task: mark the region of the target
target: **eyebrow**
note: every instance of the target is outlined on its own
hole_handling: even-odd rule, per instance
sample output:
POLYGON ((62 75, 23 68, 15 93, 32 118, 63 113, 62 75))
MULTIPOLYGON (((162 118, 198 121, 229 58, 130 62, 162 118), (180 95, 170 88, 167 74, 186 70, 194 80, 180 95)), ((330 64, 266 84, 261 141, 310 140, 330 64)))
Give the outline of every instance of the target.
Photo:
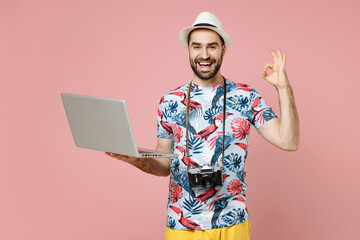
MULTIPOLYGON (((220 45, 216 42, 212 42, 205 45, 215 45, 219 46, 220 45)), ((201 43, 197 42, 193 42, 192 41, 191 46, 196 45, 201 45, 201 43)))

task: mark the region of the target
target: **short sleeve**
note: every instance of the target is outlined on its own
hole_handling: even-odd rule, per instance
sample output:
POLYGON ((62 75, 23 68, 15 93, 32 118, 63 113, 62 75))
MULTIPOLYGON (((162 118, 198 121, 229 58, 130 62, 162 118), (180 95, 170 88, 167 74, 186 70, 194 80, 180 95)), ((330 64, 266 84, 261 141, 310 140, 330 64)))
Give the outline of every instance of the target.
POLYGON ((168 105, 164 97, 162 97, 159 104, 158 108, 157 117, 157 137, 160 138, 173 139, 173 131, 171 125, 170 118, 166 115, 168 115, 167 112, 169 112, 168 105))
POLYGON ((255 127, 257 130, 264 124, 270 120, 277 117, 276 115, 271 108, 267 105, 265 101, 256 90, 253 89, 250 94, 251 104, 251 108, 254 114, 251 122, 255 127))

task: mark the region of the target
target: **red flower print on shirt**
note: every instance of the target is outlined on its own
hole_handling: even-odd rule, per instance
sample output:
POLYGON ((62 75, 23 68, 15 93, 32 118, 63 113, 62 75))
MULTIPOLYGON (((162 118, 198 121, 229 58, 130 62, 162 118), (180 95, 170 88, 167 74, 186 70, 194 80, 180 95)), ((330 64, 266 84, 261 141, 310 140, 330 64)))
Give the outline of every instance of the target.
POLYGON ((249 87, 249 85, 242 83, 236 83, 236 86, 239 87, 249 87))
POLYGON ((265 122, 265 120, 263 116, 263 112, 262 111, 259 115, 258 120, 258 124, 259 122, 260 126, 264 124, 265 122))
POLYGON ((242 118, 236 118, 232 121, 231 126, 231 127, 236 138, 240 140, 244 139, 249 133, 250 127, 250 123, 246 120, 242 118))
POLYGON ((174 203, 178 201, 182 196, 183 195, 181 186, 180 186, 174 182, 170 185, 170 192, 171 194, 170 199, 172 203, 174 203))
POLYGON ((235 195, 241 193, 242 189, 242 185, 241 181, 237 179, 232 179, 234 180, 231 180, 227 188, 227 191, 231 194, 235 195))
POLYGON ((180 142, 180 140, 183 136, 183 132, 181 128, 182 127, 180 127, 176 124, 172 124, 172 128, 174 136, 175 142, 178 143, 180 142))

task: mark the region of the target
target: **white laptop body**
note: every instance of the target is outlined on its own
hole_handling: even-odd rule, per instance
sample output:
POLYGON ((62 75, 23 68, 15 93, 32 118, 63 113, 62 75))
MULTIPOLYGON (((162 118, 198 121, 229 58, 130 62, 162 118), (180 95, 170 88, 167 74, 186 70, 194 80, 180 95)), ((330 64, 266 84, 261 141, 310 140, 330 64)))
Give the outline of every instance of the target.
POLYGON ((61 93, 61 96, 75 144, 77 147, 85 148, 131 156, 144 158, 149 157, 168 157, 172 158, 177 157, 177 154, 161 152, 137 147, 126 105, 125 100, 114 99, 97 97, 65 93, 61 93))

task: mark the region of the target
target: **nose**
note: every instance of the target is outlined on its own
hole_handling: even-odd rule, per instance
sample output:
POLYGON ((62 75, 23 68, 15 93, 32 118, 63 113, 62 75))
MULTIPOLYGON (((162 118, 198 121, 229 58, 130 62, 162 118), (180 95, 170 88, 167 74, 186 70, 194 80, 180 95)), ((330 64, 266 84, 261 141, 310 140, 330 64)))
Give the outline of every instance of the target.
POLYGON ((209 56, 208 49, 206 48, 202 48, 200 54, 201 58, 203 59, 207 59, 209 56))

